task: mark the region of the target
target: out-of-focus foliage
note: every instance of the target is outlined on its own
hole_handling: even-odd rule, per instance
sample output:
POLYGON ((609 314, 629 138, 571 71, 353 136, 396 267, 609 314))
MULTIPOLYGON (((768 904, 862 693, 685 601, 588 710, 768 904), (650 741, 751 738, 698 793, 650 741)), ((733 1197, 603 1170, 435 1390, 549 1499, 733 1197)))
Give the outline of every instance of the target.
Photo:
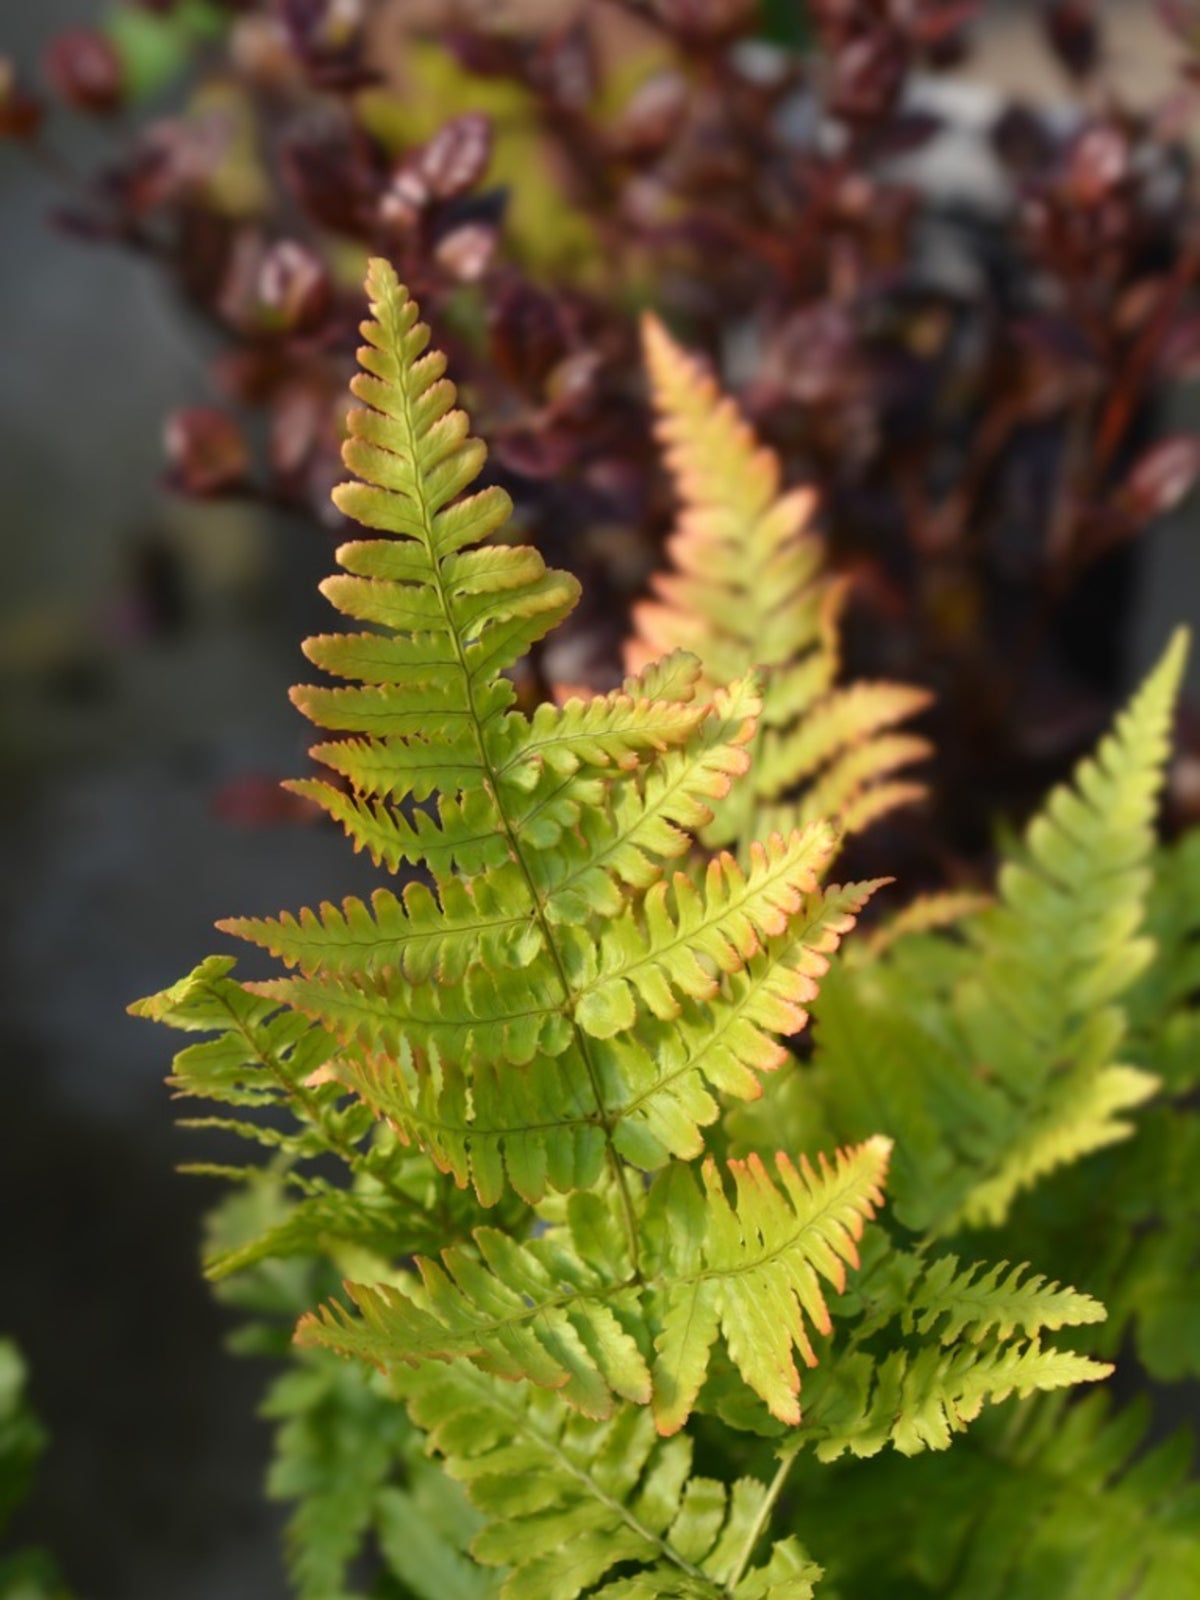
POLYGON ((9 1526, 31 1488, 34 1472, 47 1443, 45 1433, 30 1408, 26 1392, 27 1374, 24 1361, 14 1341, 0 1338, 0 1597, 4 1600, 68 1600, 68 1593, 48 1553, 34 1548, 12 1548, 9 1526))
MULTIPOLYGON (((57 207, 64 228, 147 256, 221 339, 203 408, 184 408, 167 429, 171 481, 185 493, 250 495, 329 519, 361 267, 369 251, 389 257, 421 301, 493 445, 491 473, 517 492, 534 542, 585 580, 585 604, 555 649, 551 675, 607 688, 626 606, 654 568, 668 501, 653 467, 635 344, 636 312, 647 303, 718 364, 791 481, 814 485, 834 565, 847 581, 848 653, 853 670, 935 689, 939 776, 934 807, 903 820, 904 863, 932 878, 951 855, 978 859, 998 804, 1024 809, 1098 730, 1122 683, 1135 534, 1180 503, 1200 470, 1196 439, 1167 431, 1169 397, 1198 373, 1197 190, 1190 144, 1198 46, 1193 9, 1180 0, 1144 23, 1174 31, 1181 93, 1156 110, 1136 106, 1096 5, 1047 0, 1038 9, 1056 103, 1000 99, 957 76, 994 14, 973 0, 814 0, 806 6, 694 0, 402 4, 400 0, 116 0, 99 26, 57 40, 42 74, 58 106, 122 131, 57 207), (250 452, 243 436, 254 413, 266 419, 266 445, 250 452)), ((0 128, 53 161, 56 132, 26 67, 0 70, 0 128)))

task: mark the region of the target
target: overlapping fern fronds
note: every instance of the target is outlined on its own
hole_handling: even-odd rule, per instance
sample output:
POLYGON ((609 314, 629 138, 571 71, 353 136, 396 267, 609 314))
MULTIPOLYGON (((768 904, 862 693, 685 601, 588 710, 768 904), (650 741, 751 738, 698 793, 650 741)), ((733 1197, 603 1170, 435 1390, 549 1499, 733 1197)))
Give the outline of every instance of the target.
MULTIPOLYGON (((259 1145, 264 1164, 209 1170, 290 1196, 266 1229, 225 1243, 209 1270, 238 1274, 307 1254, 350 1280, 345 1298, 310 1307, 300 1326, 303 1344, 367 1360, 385 1372, 482 1517, 470 1579, 495 1566, 506 1596, 805 1600, 819 1574, 798 1543, 769 1528, 793 1456, 806 1448, 825 1458, 944 1449, 988 1402, 1101 1377, 1107 1368, 1044 1339, 1102 1314, 1093 1300, 1021 1271, 932 1263, 892 1248, 877 1220, 892 1152, 887 1125, 828 1141, 774 1139, 746 1159, 728 1152, 722 1113, 759 1097, 874 885, 826 886, 838 828, 813 817, 711 857, 695 847, 740 778, 758 807, 750 770, 837 721, 827 644, 754 671, 718 673, 682 651, 645 663, 614 694, 521 712, 507 671, 574 605, 575 584, 527 548, 497 542, 509 505, 499 488, 471 489, 485 461, 413 303, 388 266, 377 262, 344 457, 357 480, 336 491, 341 509, 377 535, 343 544, 326 597, 358 626, 308 642, 308 657, 342 684, 299 688, 294 700, 327 734, 313 752, 333 776, 301 785, 381 866, 414 868, 411 882, 318 910, 234 919, 221 926, 283 961, 286 975, 240 984, 222 957, 135 1009, 206 1039, 180 1052, 173 1084, 229 1111, 206 1122, 259 1145), (700 1412, 708 1429, 743 1429, 756 1471, 715 1480, 692 1475, 690 1421, 700 1412), (808 681, 819 682, 813 717, 788 733, 808 681)), ((827 603, 809 591, 811 554, 736 427, 725 487, 732 496, 742 475, 763 526, 762 572, 777 573, 785 603, 779 637, 827 603)), ((818 742, 828 798, 846 828, 900 797, 883 773, 851 758, 874 746, 877 716, 818 742)), ((413 1523, 418 1472, 408 1452, 394 1482, 371 1478, 354 1514, 385 1544, 413 1523)), ((1013 939, 1003 920, 989 937, 1001 996, 1013 939)), ((1123 850, 1144 821, 1139 809, 1109 829, 1123 850)), ((919 1196, 921 1143, 903 1156, 919 1196)), ((315 1518, 333 1503, 320 1483, 315 1518)), ((916 705, 900 696, 884 721, 916 705)), ((961 1212, 971 1184, 950 1189, 961 1212)))
MULTIPOLYGON (((1131 1114, 1155 1093, 1161 1081, 1138 1062, 1146 1054, 1131 1037, 1125 1002, 1149 964, 1155 947, 1146 932, 1154 851, 1154 820, 1186 645, 1180 635, 1094 755, 1080 764, 1072 783, 1056 789, 1000 872, 996 898, 952 931, 917 927, 880 948, 878 959, 842 968, 825 987, 813 1071, 792 1084, 793 1116, 842 1140, 866 1124, 887 1131, 899 1144, 892 1193, 902 1216, 914 1227, 940 1230, 1003 1222, 1017 1196, 1056 1171, 1131 1135, 1131 1114)), ((738 1122, 741 1138, 754 1142, 753 1124, 773 1117, 769 1107, 738 1122)))
POLYGON ((712 684, 735 682, 754 665, 764 670, 764 698, 750 778, 721 809, 707 836, 719 844, 750 837, 761 827, 794 827, 814 818, 835 819, 842 832, 853 833, 925 792, 904 770, 930 753, 927 742, 903 726, 929 702, 926 692, 897 682, 863 682, 840 687, 840 618, 846 598, 845 583, 828 572, 823 545, 812 525, 816 500, 809 489, 782 492, 779 461, 760 441, 699 360, 682 350, 655 318, 646 319, 644 343, 665 455, 679 501, 679 520, 667 546, 672 568, 653 577, 654 598, 637 604, 625 658, 631 672, 672 649, 694 650, 712 684))

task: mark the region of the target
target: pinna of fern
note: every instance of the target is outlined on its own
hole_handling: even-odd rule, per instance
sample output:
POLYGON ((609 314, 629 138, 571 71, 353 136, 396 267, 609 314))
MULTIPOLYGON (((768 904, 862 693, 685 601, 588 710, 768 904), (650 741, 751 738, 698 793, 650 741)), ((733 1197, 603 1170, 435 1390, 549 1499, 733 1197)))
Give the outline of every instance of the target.
MULTIPOLYGON (((690 1476, 690 1437, 682 1431, 697 1408, 773 1443, 786 1456, 805 1443, 826 1457, 944 1448, 985 1403, 1103 1376, 1088 1358, 1043 1345, 1041 1334, 1101 1315, 1094 1301, 1021 1276, 984 1281, 969 1266, 930 1269, 933 1297, 912 1304, 922 1264, 890 1272, 891 1299, 855 1302, 851 1278, 866 1225, 878 1214, 891 1155, 891 1140, 866 1134, 812 1159, 778 1150, 728 1160, 706 1132, 786 1057, 778 1038, 797 1032, 830 954, 875 886, 823 887, 836 832, 821 820, 751 843, 739 860, 692 847, 738 778, 746 777, 764 691, 754 673, 714 684, 693 656, 647 661, 618 690, 588 701, 517 710, 508 668, 566 614, 577 591, 529 548, 480 541, 501 531, 508 497, 495 487, 466 494, 484 462, 415 306, 387 264, 376 262, 344 458, 356 478, 335 493, 342 512, 381 537, 355 538, 337 552, 342 571, 323 591, 360 630, 323 635, 305 647, 342 686, 300 687, 295 703, 329 735, 313 753, 337 777, 301 787, 383 865, 424 875, 399 892, 276 918, 239 918, 221 926, 279 957, 291 975, 239 984, 226 959, 135 1008, 185 1030, 215 1032, 177 1057, 174 1082, 180 1090, 229 1104, 231 1130, 268 1145, 297 1187, 304 1218, 284 1237, 242 1247, 237 1264, 295 1246, 371 1263, 369 1280, 304 1318, 302 1340, 378 1365, 407 1395, 414 1418, 486 1519, 473 1549, 479 1562, 509 1569, 504 1594, 558 1599, 597 1592, 801 1600, 816 1570, 789 1538, 756 1565, 775 1495, 754 1479, 726 1485, 690 1476), (332 1151, 351 1175, 342 1190, 305 1164, 332 1151), (546 1562, 567 1538, 589 1529, 566 1572, 546 1562), (252 1120, 267 1105, 287 1104, 294 1132, 252 1120), (835 1311, 859 1317, 851 1348, 839 1353, 835 1311)), ((889 1258, 886 1235, 866 1235, 874 1262, 889 1258)))

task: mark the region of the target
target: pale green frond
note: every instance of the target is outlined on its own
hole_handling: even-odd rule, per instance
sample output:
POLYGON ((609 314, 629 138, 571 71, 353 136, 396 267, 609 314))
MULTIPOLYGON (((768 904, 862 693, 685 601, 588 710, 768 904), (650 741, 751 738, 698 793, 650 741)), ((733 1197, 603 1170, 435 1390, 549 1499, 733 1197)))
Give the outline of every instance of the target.
POLYGON ((396 1380, 414 1418, 486 1522, 471 1547, 478 1562, 510 1570, 500 1592, 503 1600, 574 1600, 583 1593, 686 1596, 698 1600, 802 1600, 819 1574, 792 1540, 781 1541, 766 1568, 749 1570, 734 1589, 727 1586, 765 1502, 766 1486, 747 1477, 727 1485, 691 1474, 692 1441, 658 1439, 649 1411, 625 1404, 606 1420, 591 1420, 567 1409, 557 1395, 496 1381, 461 1366, 420 1367, 396 1380), (604 1579, 620 1568, 623 1575, 604 1587, 604 1579))
POLYGON ((906 1331, 926 1335, 936 1330, 942 1345, 953 1344, 965 1335, 977 1344, 986 1335, 1005 1342, 1018 1332, 1031 1337, 1041 1331, 1101 1322, 1106 1309, 1090 1296, 1048 1281, 1038 1273, 1030 1276, 1027 1264, 1010 1267, 1006 1261, 987 1267, 979 1262, 960 1269, 957 1257, 950 1254, 933 1262, 919 1279, 902 1315, 906 1331))
POLYGON ((947 1349, 932 1344, 913 1354, 899 1349, 876 1364, 864 1356, 853 1356, 840 1363, 837 1376, 839 1392, 808 1423, 820 1461, 831 1461, 846 1453, 859 1457, 872 1457, 890 1443, 902 1455, 914 1455, 926 1450, 943 1450, 978 1417, 985 1405, 996 1405, 1012 1395, 1025 1396, 1103 1379, 1111 1373, 1111 1367, 1070 1351, 1043 1348, 1036 1339, 1024 1344, 1017 1342, 986 1346, 959 1344, 947 1349))

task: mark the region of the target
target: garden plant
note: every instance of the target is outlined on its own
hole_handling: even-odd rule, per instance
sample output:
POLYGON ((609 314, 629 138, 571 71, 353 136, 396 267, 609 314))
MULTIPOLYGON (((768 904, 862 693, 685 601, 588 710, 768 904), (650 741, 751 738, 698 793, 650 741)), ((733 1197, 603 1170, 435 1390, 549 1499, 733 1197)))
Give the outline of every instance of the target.
MULTIPOLYGON (((1200 193, 1194 164, 1200 4, 1162 0, 1178 81, 1162 105, 1134 103, 1092 0, 1048 0, 1034 8, 1060 88, 1054 103, 944 90, 993 8, 974 0, 430 0, 115 0, 98 23, 53 40, 37 77, 0 57, 0 129, 55 185, 54 224, 76 244, 129 250, 193 325, 208 387, 165 418, 166 484, 181 497, 257 505, 293 538, 336 540, 330 627, 302 645, 313 674, 291 696, 320 739, 270 821, 338 830, 373 863, 375 892, 307 908, 231 905, 219 952, 131 1010, 186 1035, 168 1081, 209 1156, 189 1169, 216 1189, 202 1255, 239 1352, 263 1363, 274 1449, 265 1492, 288 1507, 284 1559, 297 1600, 1178 1600, 1200 1592, 1200 1498, 1185 1419, 1200 1369, 1200 817, 1181 628, 1131 697, 1132 618, 1145 534, 1200 478, 1200 443, 1179 421, 1200 364, 1200 193), (103 153, 77 159, 79 118, 103 153)), ((23 1493, 41 1442, 14 1347, 0 1341, 0 1523, 23 1493)), ((0 1556, 0 1596, 37 1600, 63 1592, 48 1555, 0 1556)))
POLYGON ((247 1315, 244 1344, 287 1354, 266 1409, 279 1423, 272 1491, 296 1503, 288 1546, 297 1593, 566 1600, 585 1595, 787 1600, 816 1595, 1179 1597, 1200 1583, 1200 1507, 1184 1438, 1146 1440, 1146 1404, 1113 1398, 1113 1361, 1169 1381, 1197 1370, 1193 1166, 1200 860, 1194 835, 1163 851, 1154 831, 1186 641, 1177 636, 1115 726, 1009 848, 992 895, 906 897, 886 882, 835 883, 842 839, 915 796, 917 692, 898 684, 839 682, 839 585, 828 576, 808 494, 784 490, 777 463, 705 373, 652 321, 645 344, 680 520, 656 597, 638 611, 620 689, 535 703, 521 661, 577 604, 578 583, 506 535, 511 501, 500 487, 475 487, 486 457, 395 268, 374 260, 337 507, 366 532, 342 544, 324 595, 352 627, 306 641, 308 661, 340 683, 296 688, 294 702, 324 733, 313 753, 329 775, 297 782, 396 883, 362 900, 221 925, 284 963, 283 975, 243 982, 223 954, 133 1009, 198 1037, 174 1059, 174 1090, 217 1106, 199 1121, 259 1147, 260 1160, 208 1170, 235 1185, 212 1217, 207 1270, 247 1315))

